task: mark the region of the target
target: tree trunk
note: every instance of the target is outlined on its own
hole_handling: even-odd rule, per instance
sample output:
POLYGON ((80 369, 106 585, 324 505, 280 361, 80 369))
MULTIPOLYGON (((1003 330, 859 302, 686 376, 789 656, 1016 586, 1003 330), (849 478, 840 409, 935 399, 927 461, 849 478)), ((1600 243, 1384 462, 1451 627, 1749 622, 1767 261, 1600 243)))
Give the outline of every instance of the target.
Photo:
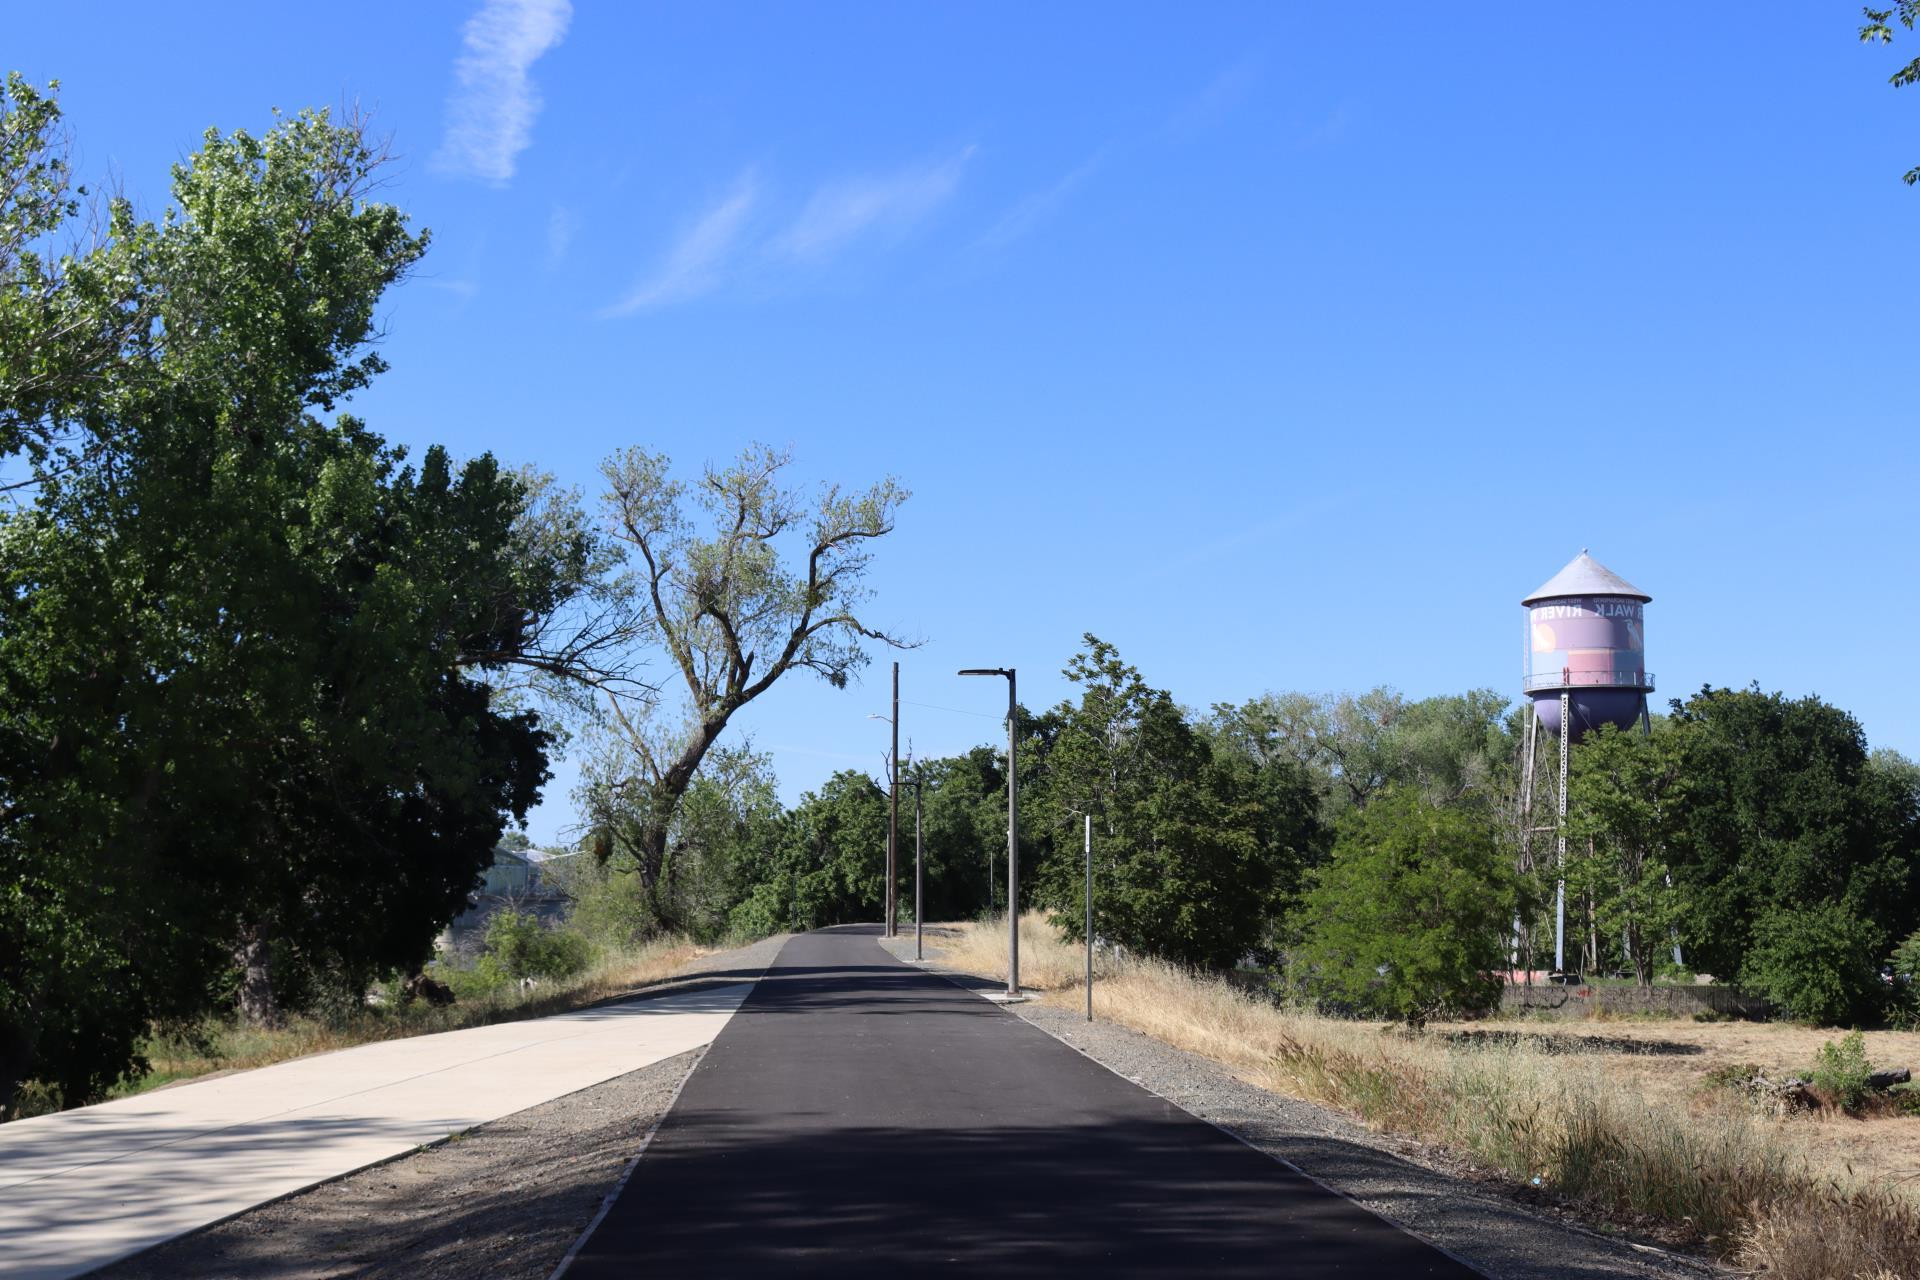
POLYGON ((672 929, 677 922, 671 909, 666 875, 669 832, 666 820, 644 822, 636 834, 638 873, 645 903, 656 925, 663 929, 672 929))
POLYGON ((5 1118, 13 1108, 19 1088, 25 1081, 34 1059, 34 1044, 25 1027, 9 1021, 0 1020, 0 1118, 5 1118))
POLYGON ((239 1012, 249 1025, 258 1028, 272 1028, 280 1025, 280 1014, 273 989, 269 963, 270 951, 264 928, 256 922, 244 928, 233 954, 235 963, 241 971, 237 1000, 239 1012))

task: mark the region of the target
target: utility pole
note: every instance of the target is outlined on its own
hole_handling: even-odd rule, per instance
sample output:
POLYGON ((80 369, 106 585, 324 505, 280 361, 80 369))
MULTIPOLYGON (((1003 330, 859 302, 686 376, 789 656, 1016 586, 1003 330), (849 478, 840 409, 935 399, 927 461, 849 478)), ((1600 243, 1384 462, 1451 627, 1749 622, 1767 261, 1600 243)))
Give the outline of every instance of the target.
POLYGON ((897 930, 897 859, 898 837, 899 739, 899 696, 900 664, 896 660, 892 665, 892 710, 890 723, 892 740, 889 769, 889 828, 886 867, 887 884, 885 899, 885 933, 888 938, 895 937, 897 930))

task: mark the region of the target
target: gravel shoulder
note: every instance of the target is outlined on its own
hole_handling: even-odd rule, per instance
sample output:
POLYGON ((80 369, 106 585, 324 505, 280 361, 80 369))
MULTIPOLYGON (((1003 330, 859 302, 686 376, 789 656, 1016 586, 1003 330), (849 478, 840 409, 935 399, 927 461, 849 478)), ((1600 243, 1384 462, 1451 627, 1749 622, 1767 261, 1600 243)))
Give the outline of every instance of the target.
MULTIPOLYGON (((1726 1277, 1735 1274, 1709 1263, 1589 1229, 1549 1206, 1520 1204, 1508 1187, 1429 1147, 1374 1132, 1343 1112, 1267 1091, 1241 1081, 1222 1065, 1131 1030, 1036 1001, 1006 1006, 1011 1011, 1113 1071, 1295 1168, 1499 1280, 1624 1280, 1726 1277)), ((931 937, 923 966, 981 993, 1004 989, 1004 981, 958 971, 941 964, 931 937)), ((879 941, 897 957, 914 964, 912 937, 879 941)))
MULTIPOLYGON (((644 1138, 665 1113, 704 1049, 686 1053, 465 1132, 400 1158, 368 1167, 180 1237, 92 1274, 109 1280, 159 1280, 180 1277, 238 1280, 318 1280, 337 1277, 405 1277, 409 1280, 457 1280, 477 1276, 537 1279, 547 1277, 594 1215, 644 1138)), ((788 939, 781 934, 740 949, 705 956, 671 977, 621 999, 644 999, 758 978, 788 939)))

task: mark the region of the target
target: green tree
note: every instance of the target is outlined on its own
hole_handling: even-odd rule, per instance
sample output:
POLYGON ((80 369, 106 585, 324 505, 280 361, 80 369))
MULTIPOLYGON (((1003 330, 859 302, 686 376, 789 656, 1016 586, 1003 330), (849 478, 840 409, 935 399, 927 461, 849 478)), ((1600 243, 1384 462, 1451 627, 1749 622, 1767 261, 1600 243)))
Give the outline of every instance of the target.
MULTIPOLYGON (((1920 0, 1897 0, 1895 9, 1877 10, 1867 7, 1862 10, 1868 21, 1859 30, 1860 42, 1870 44, 1891 44, 1896 37, 1891 23, 1895 16, 1908 31, 1912 31, 1920 20, 1920 0)), ((1895 89, 1920 83, 1920 57, 1916 57, 1894 71, 1889 78, 1889 82, 1895 89)), ((1909 185, 1920 184, 1920 165, 1904 173, 1904 181, 1909 185)))
POLYGON ((1244 758, 1216 757, 1208 741, 1189 724, 1166 690, 1152 689, 1112 646, 1089 634, 1064 673, 1082 688, 1080 702, 1058 708, 1060 727, 1047 755, 1045 783, 1035 791, 1047 797, 1058 853, 1040 863, 1040 896, 1070 937, 1081 929, 1082 867, 1079 856, 1081 815, 1094 819, 1096 927, 1103 935, 1129 947, 1208 968, 1228 968, 1263 945, 1279 904, 1295 889, 1306 850, 1316 836, 1311 783, 1301 768, 1276 762, 1265 776, 1244 758))
POLYGON ((1798 1021, 1824 1025, 1844 1025, 1876 1018, 1886 995, 1876 966, 1878 930, 1835 903, 1821 903, 1802 909, 1773 909, 1758 920, 1739 975, 1741 987, 1764 996, 1798 1021))
POLYGON ((732 914, 734 930, 744 936, 757 936, 785 929, 809 929, 878 918, 882 900, 887 816, 886 794, 868 775, 853 770, 835 773, 818 792, 805 793, 788 817, 779 843, 756 870, 754 887, 732 914))
POLYGON ((756 445, 727 468, 709 466, 692 490, 672 478, 666 456, 635 447, 608 459, 606 507, 612 534, 630 560, 616 587, 639 640, 663 652, 677 696, 609 704, 612 735, 597 781, 582 797, 607 839, 606 853, 619 846, 631 852, 643 890, 660 920, 671 924, 673 904, 660 895, 677 811, 706 756, 736 713, 797 667, 842 688, 867 660, 864 642, 904 643, 862 620, 873 543, 891 532, 906 491, 890 478, 856 494, 828 485, 810 500, 781 480, 790 455, 756 445), (782 556, 790 542, 798 553, 796 567, 782 556))
POLYGON ((475 967, 477 979, 489 988, 527 979, 562 980, 585 970, 591 958, 588 941, 577 932, 548 928, 533 914, 510 909, 496 912, 488 921, 483 952, 475 967))
POLYGON ((457 467, 437 448, 413 466, 354 418, 320 419, 384 368, 371 346, 377 301, 426 248, 397 209, 369 199, 381 161, 358 128, 307 112, 258 135, 214 133, 173 176, 174 205, 157 225, 122 222, 93 258, 129 273, 152 322, 82 383, 85 398, 62 410, 84 436, 28 453, 32 501, 0 517, 0 780, 0 968, 0 1096, 30 1070, 78 1102, 138 1063, 133 1046, 152 1019, 197 1017, 237 978, 243 1011, 271 1021, 283 996, 420 964, 487 862, 506 821, 522 817, 544 781, 546 734, 535 715, 499 699, 495 682, 579 587, 589 551, 580 540, 528 542, 529 487, 486 456, 457 467))
POLYGON ((1476 689, 1460 695, 1439 695, 1407 704, 1396 726, 1394 782, 1417 786, 1430 803, 1451 804, 1474 800, 1491 803, 1512 786, 1518 742, 1505 728, 1511 702, 1492 689, 1476 689))
MULTIPOLYGON (((926 919, 935 920, 971 917, 1003 906, 1005 859, 1006 815, 1005 751, 981 745, 962 755, 916 763, 913 772, 923 781, 922 822, 925 868, 926 919)), ((911 820, 903 816, 902 848, 911 853, 911 820)))
MULTIPOLYGON (((0 463, 19 453, 40 467, 87 440, 86 427, 100 424, 86 412, 99 383, 151 319, 136 259, 148 235, 135 225, 127 202, 111 202, 93 244, 56 253, 61 239, 78 242, 84 189, 73 186, 68 157, 60 135, 61 113, 51 85, 44 95, 17 73, 9 73, 0 89, 0 463)), ((31 471, 25 478, 0 476, 0 490, 31 485, 31 471)))
POLYGON ((1509 926, 1516 913, 1527 908, 1517 876, 1501 850, 1492 819, 1478 808, 1430 806, 1411 789, 1392 789, 1343 820, 1329 862, 1318 870, 1295 922, 1300 939, 1287 956, 1288 977, 1322 997, 1417 1026, 1444 1012, 1482 1010, 1498 998, 1509 926))
POLYGON ((1381 686, 1360 694, 1268 693, 1239 705, 1216 704, 1207 724, 1216 741, 1237 749, 1263 765, 1285 759, 1308 768, 1319 781, 1323 816, 1330 822, 1391 786, 1416 786, 1434 803, 1448 803, 1510 787, 1515 744, 1505 726, 1509 701, 1490 689, 1409 702, 1390 687, 1381 686))
POLYGON ((1672 883, 1672 852, 1684 834, 1683 817, 1688 800, 1683 744, 1684 729, 1663 719, 1650 736, 1607 726, 1584 739, 1572 755, 1569 785, 1569 849, 1591 848, 1592 854, 1575 854, 1567 874, 1569 895, 1588 897, 1594 904, 1597 928, 1609 939, 1618 938, 1641 986, 1651 985, 1660 952, 1668 946, 1686 912, 1686 895, 1672 883))
POLYGON ((1856 934, 1863 965, 1878 960, 1893 940, 1911 931, 1916 919, 1916 857, 1920 857, 1920 820, 1913 791, 1895 770, 1871 766, 1862 729, 1852 715, 1814 698, 1788 699, 1778 693, 1707 688, 1673 709, 1684 735, 1683 767, 1688 795, 1672 871, 1689 905, 1681 930, 1690 961, 1703 970, 1731 978, 1748 972, 1747 953, 1761 920, 1828 904, 1865 926, 1856 934))

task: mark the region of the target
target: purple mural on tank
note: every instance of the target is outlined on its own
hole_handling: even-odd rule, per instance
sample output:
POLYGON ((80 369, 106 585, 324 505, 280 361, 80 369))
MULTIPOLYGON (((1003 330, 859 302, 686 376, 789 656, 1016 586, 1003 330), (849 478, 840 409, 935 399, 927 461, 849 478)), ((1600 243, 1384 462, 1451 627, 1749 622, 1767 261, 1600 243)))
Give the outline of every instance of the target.
POLYGON ((1654 683, 1645 660, 1645 606, 1651 598, 1583 553, 1522 602, 1527 611, 1527 639, 1524 687, 1549 733, 1561 732, 1561 696, 1567 694, 1573 724, 1569 726, 1574 742, 1605 723, 1627 728, 1639 719, 1654 683))

